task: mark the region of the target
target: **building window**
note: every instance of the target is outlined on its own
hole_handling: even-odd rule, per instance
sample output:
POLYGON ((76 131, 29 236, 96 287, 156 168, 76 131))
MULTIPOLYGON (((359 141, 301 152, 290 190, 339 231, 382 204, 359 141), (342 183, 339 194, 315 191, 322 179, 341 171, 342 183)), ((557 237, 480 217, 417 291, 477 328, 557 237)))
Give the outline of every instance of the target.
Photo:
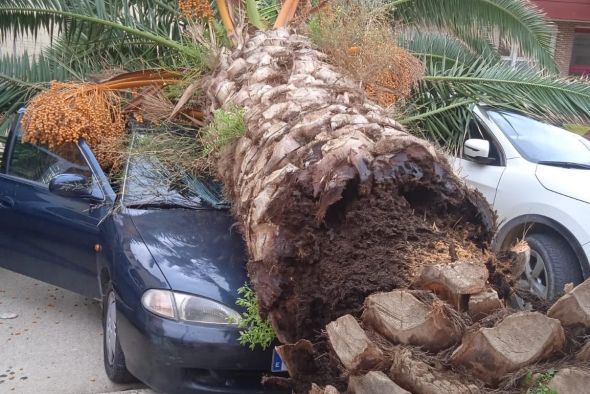
POLYGON ((527 65, 530 63, 530 59, 527 58, 516 44, 514 44, 507 39, 498 31, 493 33, 493 42, 501 56, 502 60, 506 63, 514 67, 525 65, 527 65))
POLYGON ((529 58, 525 57, 517 46, 513 46, 507 49, 509 51, 501 52, 502 60, 514 67, 529 63, 529 58))
POLYGON ((569 73, 575 75, 583 75, 590 74, 590 28, 576 28, 574 35, 572 54, 569 73))

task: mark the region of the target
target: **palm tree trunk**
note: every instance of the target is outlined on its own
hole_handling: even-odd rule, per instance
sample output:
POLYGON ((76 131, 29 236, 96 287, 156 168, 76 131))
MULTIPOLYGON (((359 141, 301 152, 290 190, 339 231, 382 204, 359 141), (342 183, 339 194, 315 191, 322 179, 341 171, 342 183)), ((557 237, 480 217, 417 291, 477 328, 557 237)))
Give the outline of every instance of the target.
POLYGON ((316 336, 326 323, 345 313, 358 313, 367 294, 410 285, 416 270, 433 251, 433 242, 459 243, 466 250, 485 248, 490 241, 495 218, 481 194, 467 189, 453 173, 444 156, 427 142, 410 135, 381 108, 369 102, 359 86, 330 65, 305 37, 281 29, 257 33, 232 53, 223 57, 219 68, 205 84, 213 109, 244 107, 247 129, 244 136, 224 149, 218 162, 219 175, 225 186, 249 251, 248 272, 257 295, 263 317, 269 317, 280 341, 287 343, 316 336))

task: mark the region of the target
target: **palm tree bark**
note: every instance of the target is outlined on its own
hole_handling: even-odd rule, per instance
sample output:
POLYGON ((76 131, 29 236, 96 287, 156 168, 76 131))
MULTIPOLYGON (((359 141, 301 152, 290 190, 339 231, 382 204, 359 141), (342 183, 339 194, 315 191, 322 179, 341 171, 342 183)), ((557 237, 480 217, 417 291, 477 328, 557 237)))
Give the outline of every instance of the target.
POLYGON ((409 134, 381 108, 368 101, 363 91, 352 81, 329 64, 305 37, 280 29, 255 34, 233 52, 222 56, 219 68, 205 84, 213 109, 244 107, 247 128, 244 136, 224 149, 218 161, 218 171, 246 242, 249 255, 248 272, 257 295, 263 317, 269 317, 280 341, 289 344, 301 338, 313 338, 331 320, 345 313, 358 313, 367 294, 410 285, 413 268, 436 240, 471 243, 475 248, 485 248, 490 241, 495 218, 481 194, 467 189, 453 173, 444 155, 427 142, 409 134))

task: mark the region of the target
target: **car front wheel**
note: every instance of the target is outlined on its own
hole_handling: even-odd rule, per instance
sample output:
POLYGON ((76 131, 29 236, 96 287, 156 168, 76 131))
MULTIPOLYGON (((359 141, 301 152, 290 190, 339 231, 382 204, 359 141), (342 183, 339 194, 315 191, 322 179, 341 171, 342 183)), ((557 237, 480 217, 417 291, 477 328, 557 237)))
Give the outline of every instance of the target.
POLYGON ((106 373, 110 380, 116 383, 129 383, 136 380, 128 371, 126 367, 124 355, 122 351, 117 332, 117 307, 115 294, 110 284, 106 293, 103 298, 103 342, 104 364, 106 373))
POLYGON ((550 234, 540 233, 535 233, 527 236, 526 239, 531 249, 531 258, 525 269, 522 279, 525 284, 532 293, 544 299, 552 300, 563 294, 564 286, 568 283, 579 284, 582 280, 582 275, 578 260, 567 242, 559 236, 550 234))

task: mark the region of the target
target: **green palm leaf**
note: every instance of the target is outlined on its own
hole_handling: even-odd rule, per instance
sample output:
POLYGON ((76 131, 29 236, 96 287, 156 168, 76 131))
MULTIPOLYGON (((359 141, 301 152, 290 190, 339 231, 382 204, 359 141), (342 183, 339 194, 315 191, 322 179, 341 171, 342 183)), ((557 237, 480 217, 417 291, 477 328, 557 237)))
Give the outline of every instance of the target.
MULTIPOLYGON (((139 25, 131 26, 90 15, 73 12, 54 9, 32 8, 17 8, 4 6, 0 6, 0 19, 7 18, 13 18, 18 19, 21 15, 34 14, 62 17, 65 19, 72 19, 79 23, 87 23, 119 31, 135 37, 150 41, 157 45, 168 47, 186 55, 195 55, 194 49, 180 43, 163 35, 159 35, 151 31, 142 30, 139 25)), ((70 29, 75 31, 77 29, 70 29)))
POLYGON ((473 49, 472 45, 466 43, 453 34, 445 32, 430 30, 405 29, 397 38, 398 45, 407 50, 426 64, 433 63, 440 63, 444 68, 451 67, 456 63, 467 64, 473 64, 486 58, 490 63, 496 63, 501 60, 497 52, 490 51, 486 56, 479 52, 473 49))
POLYGON ((72 79, 73 73, 68 68, 63 67, 48 59, 42 55, 33 60, 26 52, 21 56, 5 56, 0 59, 0 113, 9 114, 17 110, 28 98, 37 93, 45 87, 43 83, 53 80, 63 80, 72 79))
POLYGON ((456 141, 463 131, 465 119, 469 117, 468 105, 479 102, 483 102, 492 105, 521 111, 560 123, 566 120, 571 121, 586 122, 590 121, 590 85, 586 80, 561 78, 549 73, 527 66, 516 68, 500 62, 492 64, 484 60, 471 64, 455 62, 450 68, 441 63, 431 62, 427 64, 426 75, 420 83, 411 99, 406 105, 404 123, 409 124, 421 130, 427 130, 436 139, 444 141, 456 141))
POLYGON ((44 86, 36 84, 56 80, 85 79, 88 75, 106 68, 124 69, 130 71, 154 67, 205 67, 205 48, 183 41, 181 21, 174 0, 4 0, 0 6, 0 34, 26 35, 33 36, 42 31, 58 33, 51 46, 44 51, 43 55, 32 61, 29 56, 0 58, 0 112, 10 112, 22 105, 32 94, 44 86))
POLYGON ((519 46, 524 53, 536 61, 541 67, 551 71, 556 70, 552 54, 552 43, 554 28, 541 11, 534 4, 527 0, 391 0, 390 4, 395 7, 395 17, 408 23, 423 26, 427 26, 452 32, 469 44, 470 36, 477 42, 481 43, 483 39, 489 39, 494 31, 498 31, 509 41, 519 46))

